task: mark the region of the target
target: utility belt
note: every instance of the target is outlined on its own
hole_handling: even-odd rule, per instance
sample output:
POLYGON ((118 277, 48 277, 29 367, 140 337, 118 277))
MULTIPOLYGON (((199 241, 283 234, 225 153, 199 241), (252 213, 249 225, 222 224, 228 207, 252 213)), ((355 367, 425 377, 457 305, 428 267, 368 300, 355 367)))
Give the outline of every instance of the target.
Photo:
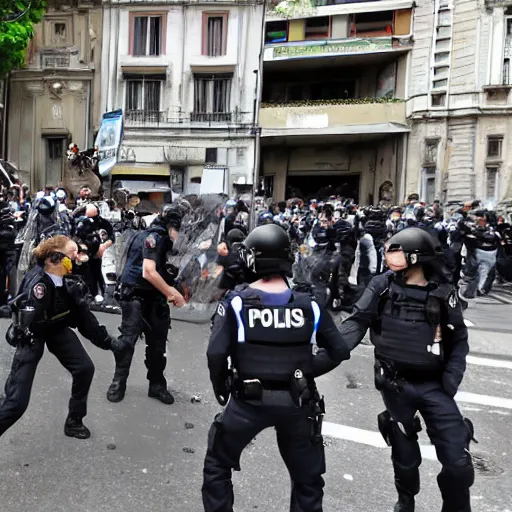
POLYGON ((119 284, 117 288, 114 293, 114 298, 118 301, 128 301, 136 298, 144 300, 153 299, 157 299, 161 297, 163 301, 165 299, 159 291, 155 289, 144 289, 134 285, 119 284))
POLYGON ((436 380, 440 380, 442 376, 442 372, 436 372, 417 369, 411 369, 397 368, 395 364, 389 361, 380 359, 376 359, 374 365, 374 372, 375 386, 378 391, 385 389, 401 392, 403 391, 403 384, 407 382, 422 382, 436 380))
POLYGON ((243 379, 239 377, 235 369, 232 369, 228 382, 231 392, 235 398, 242 400, 252 400, 261 401, 263 397, 263 391, 286 391, 290 393, 296 406, 300 408, 309 408, 309 413, 308 418, 311 423, 311 437, 314 442, 322 443, 323 439, 321 434, 325 407, 324 397, 320 395, 313 378, 305 376, 300 369, 296 369, 289 382, 284 381, 261 379, 243 379))

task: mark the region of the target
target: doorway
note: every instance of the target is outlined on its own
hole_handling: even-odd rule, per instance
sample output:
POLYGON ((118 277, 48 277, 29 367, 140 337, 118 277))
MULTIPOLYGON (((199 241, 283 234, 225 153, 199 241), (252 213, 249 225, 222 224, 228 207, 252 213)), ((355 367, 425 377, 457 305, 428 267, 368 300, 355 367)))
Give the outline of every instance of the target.
POLYGON ((311 174, 303 175, 287 175, 286 198, 299 197, 309 201, 311 199, 323 200, 328 199, 330 195, 335 195, 353 199, 357 204, 359 201, 359 194, 360 174, 354 174, 349 175, 335 174, 323 175, 313 172, 311 174))
POLYGON ((65 151, 65 145, 68 138, 62 137, 45 137, 46 153, 45 181, 44 185, 47 185, 55 187, 59 185, 63 178, 64 161, 65 151))

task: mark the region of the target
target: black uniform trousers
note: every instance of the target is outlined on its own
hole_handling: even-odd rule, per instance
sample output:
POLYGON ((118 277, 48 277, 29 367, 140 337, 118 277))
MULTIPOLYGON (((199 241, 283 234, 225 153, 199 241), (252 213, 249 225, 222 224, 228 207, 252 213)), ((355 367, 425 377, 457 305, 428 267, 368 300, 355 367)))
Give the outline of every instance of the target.
POLYGON ((470 510, 470 498, 469 489, 474 481, 474 470, 469 452, 470 434, 454 399, 443 390, 440 382, 435 381, 415 383, 399 381, 401 392, 385 388, 382 392, 385 405, 395 423, 390 436, 396 488, 401 493, 412 496, 418 494, 420 488, 419 467, 422 461, 417 434, 410 431, 415 414, 419 411, 425 422, 427 433, 436 450, 438 460, 443 465, 437 479, 444 503, 443 512, 465 512, 470 510), (402 424, 408 434, 404 435, 396 423, 402 424))
POLYGON ((5 396, 0 404, 0 436, 22 417, 28 406, 33 382, 37 366, 44 352, 45 341, 49 351, 55 355, 59 361, 72 375, 72 384, 71 397, 69 403, 69 415, 79 419, 85 417, 87 412, 87 398, 94 374, 95 368, 91 359, 75 333, 70 328, 62 327, 52 332, 45 340, 37 339, 31 344, 26 344, 18 346, 15 352, 10 373, 5 384, 5 396))
POLYGON ((123 343, 125 348, 121 354, 116 354, 116 368, 114 376, 115 381, 126 381, 128 377, 135 346, 139 337, 144 333, 146 344, 146 356, 145 363, 147 370, 147 375, 150 385, 167 385, 164 375, 166 364, 166 344, 171 321, 169 307, 164 297, 157 292, 151 292, 143 297, 135 295, 126 300, 120 301, 122 316, 119 341, 123 343))
POLYGON ((205 512, 232 512, 234 501, 232 481, 232 469, 239 470, 240 456, 245 447, 263 430, 269 427, 275 427, 279 451, 290 474, 292 486, 290 512, 321 512, 324 482, 322 476, 325 472, 325 457, 323 443, 312 441, 310 408, 299 408, 294 406, 289 396, 290 405, 284 406, 249 403, 235 398, 231 399, 223 412, 217 415, 209 431, 207 452, 204 464, 202 493, 205 512))

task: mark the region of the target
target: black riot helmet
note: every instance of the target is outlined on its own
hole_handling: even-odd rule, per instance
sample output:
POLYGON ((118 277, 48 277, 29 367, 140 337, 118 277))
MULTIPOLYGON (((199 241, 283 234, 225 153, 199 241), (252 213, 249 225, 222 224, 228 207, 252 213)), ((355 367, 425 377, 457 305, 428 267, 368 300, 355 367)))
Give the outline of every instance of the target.
POLYGON ((403 251, 406 257, 407 262, 409 266, 432 262, 440 257, 443 252, 438 240, 425 230, 417 227, 409 227, 402 230, 389 239, 386 245, 387 251, 403 251))
POLYGON ((247 269, 261 277, 275 275, 280 275, 287 276, 291 275, 292 263, 293 261, 290 248, 290 240, 287 233, 279 226, 274 224, 267 224, 256 228, 249 234, 241 246, 240 252, 240 256, 247 269))
POLYGON ((163 205, 160 213, 159 218, 162 224, 166 229, 173 228, 178 231, 180 229, 183 217, 183 209, 177 204, 167 204, 163 205))

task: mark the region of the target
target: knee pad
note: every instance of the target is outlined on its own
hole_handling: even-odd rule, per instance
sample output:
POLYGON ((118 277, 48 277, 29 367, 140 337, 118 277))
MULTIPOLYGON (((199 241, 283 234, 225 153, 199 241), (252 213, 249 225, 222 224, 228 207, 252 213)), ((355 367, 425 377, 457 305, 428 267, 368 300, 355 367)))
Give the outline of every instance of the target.
POLYGON ((444 487, 452 487, 468 489, 474 484, 475 473, 470 453, 465 452, 461 457, 448 464, 443 465, 442 471, 439 477, 445 483, 444 487))
POLYGON ((386 410, 378 415, 378 426, 381 433, 388 446, 392 445, 394 441, 400 442, 405 438, 411 440, 417 441, 418 437, 417 434, 422 430, 420 418, 416 415, 411 422, 404 424, 393 419, 389 411, 386 410))

